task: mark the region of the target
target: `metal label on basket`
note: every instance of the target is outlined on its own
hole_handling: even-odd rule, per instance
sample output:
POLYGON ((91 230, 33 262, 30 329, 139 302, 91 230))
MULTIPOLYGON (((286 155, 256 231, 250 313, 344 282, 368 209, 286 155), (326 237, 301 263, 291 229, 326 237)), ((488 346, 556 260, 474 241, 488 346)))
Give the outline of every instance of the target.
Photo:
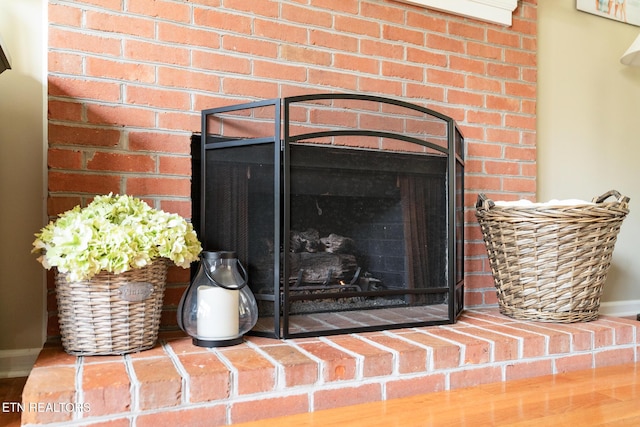
POLYGON ((138 302, 143 301, 150 297, 153 292, 154 288, 153 284, 145 282, 130 282, 122 285, 119 289, 121 299, 126 301, 133 302, 138 302))

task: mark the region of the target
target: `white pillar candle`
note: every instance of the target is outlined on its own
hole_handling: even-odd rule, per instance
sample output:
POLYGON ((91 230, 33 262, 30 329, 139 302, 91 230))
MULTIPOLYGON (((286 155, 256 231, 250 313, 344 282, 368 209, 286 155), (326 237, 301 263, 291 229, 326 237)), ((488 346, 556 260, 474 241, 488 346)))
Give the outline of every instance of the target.
POLYGON ((236 337, 239 333, 239 291, 235 290, 230 290, 219 287, 211 286, 199 286, 197 290, 197 336, 201 339, 224 339, 236 337))

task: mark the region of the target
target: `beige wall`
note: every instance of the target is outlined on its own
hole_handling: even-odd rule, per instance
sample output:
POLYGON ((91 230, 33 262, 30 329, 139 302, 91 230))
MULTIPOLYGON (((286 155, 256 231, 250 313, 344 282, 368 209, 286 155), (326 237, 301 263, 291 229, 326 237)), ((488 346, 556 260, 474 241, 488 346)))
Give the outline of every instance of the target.
POLYGON ((539 21, 538 44, 539 78, 538 93, 538 200, 543 201, 555 198, 574 198, 589 199, 610 189, 616 189, 631 198, 631 212, 623 225, 614 254, 612 268, 605 287, 604 301, 634 301, 626 308, 640 313, 640 253, 637 247, 640 235, 640 69, 623 66, 618 60, 640 32, 640 28, 576 10, 576 0, 540 0, 538 4, 539 21))
POLYGON ((30 253, 33 233, 43 226, 44 210, 43 166, 45 108, 44 99, 45 88, 44 77, 44 6, 41 0, 1 1, 0 2, 0 32, 12 57, 12 69, 0 74, 0 376, 16 375, 28 368, 43 343, 45 318, 44 270, 30 253))

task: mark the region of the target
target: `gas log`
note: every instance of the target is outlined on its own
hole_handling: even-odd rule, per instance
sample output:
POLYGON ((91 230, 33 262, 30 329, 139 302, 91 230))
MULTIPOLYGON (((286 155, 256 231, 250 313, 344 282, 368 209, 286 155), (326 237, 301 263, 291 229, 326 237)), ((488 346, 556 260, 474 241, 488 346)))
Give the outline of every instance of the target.
POLYGON ((323 284, 335 284, 341 281, 350 281, 355 274, 358 267, 356 258, 354 254, 355 246, 352 239, 334 234, 321 238, 318 231, 314 229, 309 229, 303 232, 291 231, 290 240, 290 252, 289 256, 291 268, 289 282, 294 283, 314 285, 323 284))

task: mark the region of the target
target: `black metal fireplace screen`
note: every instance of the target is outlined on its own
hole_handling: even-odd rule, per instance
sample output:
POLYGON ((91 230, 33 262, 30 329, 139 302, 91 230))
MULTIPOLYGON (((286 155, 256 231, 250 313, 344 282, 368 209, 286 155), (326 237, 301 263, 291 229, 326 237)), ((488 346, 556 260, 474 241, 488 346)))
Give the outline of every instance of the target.
POLYGON ((463 210, 464 140, 453 119, 427 108, 393 99, 355 94, 319 94, 253 102, 202 111, 202 135, 193 138, 193 222, 206 250, 234 250, 248 271, 248 282, 259 304, 259 321, 250 334, 279 338, 304 337, 453 323, 462 310, 464 290, 463 253, 464 214, 463 210))

